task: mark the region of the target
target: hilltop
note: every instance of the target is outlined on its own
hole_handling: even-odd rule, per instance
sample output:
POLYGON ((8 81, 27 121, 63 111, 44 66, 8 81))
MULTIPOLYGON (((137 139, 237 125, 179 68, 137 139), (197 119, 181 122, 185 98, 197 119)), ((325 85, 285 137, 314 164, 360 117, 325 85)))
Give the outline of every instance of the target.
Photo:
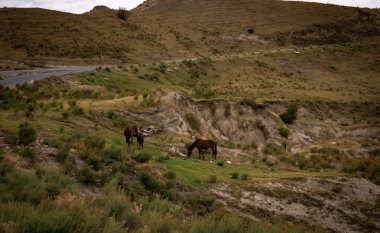
POLYGON ((26 58, 43 59, 60 59, 69 63, 73 59, 83 59, 93 63, 100 63, 104 61, 115 63, 119 62, 136 63, 166 60, 203 55, 238 53, 276 48, 280 46, 341 43, 364 41, 377 41, 379 34, 379 10, 364 10, 353 8, 311 3, 286 2, 274 0, 242 0, 237 3, 232 1, 211 0, 206 2, 198 0, 181 1, 165 0, 151 0, 145 2, 130 12, 126 20, 118 18, 117 11, 102 7, 95 7, 92 11, 79 15, 41 9, 16 9, 8 8, 0 9, 0 37, 1 59, 14 59, 22 60, 26 58))

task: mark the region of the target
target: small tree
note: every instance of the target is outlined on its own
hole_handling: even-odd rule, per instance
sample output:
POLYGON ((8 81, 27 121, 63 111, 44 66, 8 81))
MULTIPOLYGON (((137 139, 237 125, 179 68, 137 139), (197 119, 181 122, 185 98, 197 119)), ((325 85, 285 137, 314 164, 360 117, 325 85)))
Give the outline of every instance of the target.
POLYGON ((127 20, 129 13, 125 8, 122 8, 120 7, 117 13, 118 18, 119 18, 123 20, 127 20))
POLYGON ((23 145, 28 145, 32 143, 36 140, 36 132, 34 128, 27 122, 26 122, 19 125, 19 133, 18 131, 19 139, 19 143, 23 145))

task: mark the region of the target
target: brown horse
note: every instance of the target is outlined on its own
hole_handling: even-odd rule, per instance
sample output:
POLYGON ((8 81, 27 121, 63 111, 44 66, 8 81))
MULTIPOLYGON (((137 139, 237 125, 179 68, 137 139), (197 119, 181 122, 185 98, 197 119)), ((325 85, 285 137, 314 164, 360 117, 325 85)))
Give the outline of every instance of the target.
POLYGON ((212 149, 213 157, 216 161, 217 149, 217 143, 211 140, 197 139, 188 149, 187 156, 190 157, 192 153, 192 151, 196 146, 198 149, 199 155, 199 159, 204 159, 204 155, 203 154, 202 149, 206 149, 210 148, 212 149))
POLYGON ((137 139, 137 145, 141 147, 142 148, 143 148, 144 140, 144 135, 141 131, 140 133, 138 133, 136 137, 137 139))
POLYGON ((128 144, 129 147, 132 143, 133 145, 133 137, 136 136, 137 136, 138 132, 137 126, 135 125, 130 125, 126 127, 124 131, 124 135, 126 139, 126 143, 128 144))

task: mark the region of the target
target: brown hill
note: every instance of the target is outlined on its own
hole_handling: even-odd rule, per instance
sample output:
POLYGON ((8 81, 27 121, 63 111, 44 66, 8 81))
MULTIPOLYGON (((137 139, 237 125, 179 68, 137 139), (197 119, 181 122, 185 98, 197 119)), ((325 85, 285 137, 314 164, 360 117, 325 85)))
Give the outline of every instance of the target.
POLYGON ((23 59, 28 57, 39 58, 77 58, 92 59, 94 63, 106 59, 108 63, 111 58, 127 62, 143 62, 220 53, 225 54, 232 52, 237 53, 248 51, 266 49, 289 43, 300 44, 313 44, 336 43, 359 40, 376 37, 380 34, 379 18, 379 10, 358 10, 354 8, 312 3, 286 2, 275 0, 241 0, 237 1, 221 0, 148 0, 132 11, 126 21, 118 18, 117 11, 102 7, 96 7, 90 12, 79 15, 41 9, 12 9, 8 8, 0 9, 0 38, 1 58, 23 59), (362 21, 363 16, 369 15, 367 21, 362 21), (342 36, 335 36, 341 32, 342 36))

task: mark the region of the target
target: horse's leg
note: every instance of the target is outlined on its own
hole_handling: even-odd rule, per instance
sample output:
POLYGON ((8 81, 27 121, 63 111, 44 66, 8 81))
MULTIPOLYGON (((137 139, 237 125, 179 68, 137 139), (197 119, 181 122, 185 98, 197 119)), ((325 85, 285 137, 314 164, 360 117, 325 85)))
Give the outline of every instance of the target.
POLYGON ((201 159, 201 150, 202 149, 198 148, 198 152, 199 154, 198 158, 201 159))

